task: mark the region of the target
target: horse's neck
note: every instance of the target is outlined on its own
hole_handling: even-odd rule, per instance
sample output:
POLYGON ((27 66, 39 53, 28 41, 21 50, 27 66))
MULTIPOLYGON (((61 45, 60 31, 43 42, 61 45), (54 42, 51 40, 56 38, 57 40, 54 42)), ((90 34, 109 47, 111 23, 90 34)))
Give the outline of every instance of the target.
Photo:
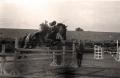
POLYGON ((56 39, 60 39, 63 44, 65 41, 60 33, 58 32, 56 36, 56 39))
POLYGON ((32 34, 30 35, 33 36, 44 36, 46 33, 43 31, 38 31, 32 34))
POLYGON ((40 33, 41 35, 46 36, 48 33, 48 31, 41 31, 40 33))

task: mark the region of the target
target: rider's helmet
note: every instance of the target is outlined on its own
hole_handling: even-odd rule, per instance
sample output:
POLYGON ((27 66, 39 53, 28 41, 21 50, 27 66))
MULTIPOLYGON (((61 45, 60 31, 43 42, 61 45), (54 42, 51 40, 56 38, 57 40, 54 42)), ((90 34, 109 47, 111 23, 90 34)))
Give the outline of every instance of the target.
POLYGON ((51 27, 52 26, 55 26, 56 25, 56 21, 52 21, 54 22, 49 23, 51 27))

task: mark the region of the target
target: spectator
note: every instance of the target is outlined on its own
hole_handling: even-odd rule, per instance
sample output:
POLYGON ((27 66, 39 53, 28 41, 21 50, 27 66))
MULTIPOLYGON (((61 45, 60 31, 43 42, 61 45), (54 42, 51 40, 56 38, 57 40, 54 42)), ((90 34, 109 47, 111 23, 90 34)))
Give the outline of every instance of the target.
POLYGON ((81 66, 82 61, 83 57, 84 47, 82 40, 81 42, 80 40, 76 46, 76 52, 77 64, 80 68, 81 66))

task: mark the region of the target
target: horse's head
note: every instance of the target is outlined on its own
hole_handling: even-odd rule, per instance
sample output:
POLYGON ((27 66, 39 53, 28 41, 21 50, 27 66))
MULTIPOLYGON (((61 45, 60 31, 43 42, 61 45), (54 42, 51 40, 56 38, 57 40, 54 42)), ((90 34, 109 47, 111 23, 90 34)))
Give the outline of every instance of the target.
POLYGON ((56 27, 57 34, 61 35, 64 41, 65 39, 66 41, 66 34, 67 28, 66 30, 67 26, 61 23, 58 23, 56 27))
POLYGON ((66 41, 66 30, 67 30, 65 25, 61 23, 57 23, 59 24, 54 24, 54 26, 51 26, 46 36, 45 35, 45 39, 46 41, 51 43, 52 44, 57 44, 61 42, 63 43, 65 39, 66 41))

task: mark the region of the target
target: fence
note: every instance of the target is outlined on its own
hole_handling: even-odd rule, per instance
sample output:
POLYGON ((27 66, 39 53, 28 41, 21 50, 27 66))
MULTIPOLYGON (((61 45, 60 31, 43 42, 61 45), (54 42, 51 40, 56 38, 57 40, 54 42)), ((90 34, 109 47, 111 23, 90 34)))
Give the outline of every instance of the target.
MULTIPOLYGON (((75 46, 75 42, 73 42, 72 49, 73 50, 66 50, 66 45, 65 47, 64 45, 62 50, 52 50, 48 48, 49 49, 29 49, 19 48, 18 45, 18 41, 16 38, 15 43, 15 52, 13 53, 6 53, 5 50, 5 46, 3 43, 2 48, 2 52, 0 53, 1 61, 1 76, 7 76, 5 75, 13 77, 19 77, 19 71, 15 68, 17 68, 17 63, 20 61, 26 60, 24 59, 21 60, 16 57, 21 56, 30 56, 28 55, 31 54, 32 56, 32 54, 36 54, 36 55, 41 52, 45 52, 43 53, 47 56, 48 55, 52 55, 52 62, 48 65, 52 66, 65 66, 66 64, 65 59, 65 55, 68 53, 72 54, 71 59, 72 57, 72 61, 71 65, 72 67, 76 67, 77 65, 76 59, 75 46), (8 62, 6 58, 8 57, 12 57, 15 59, 10 62, 14 62, 14 68, 15 66, 14 71, 9 72, 11 73, 7 73, 5 64, 8 62), (55 62, 57 62, 56 57, 56 55, 61 55, 62 57, 62 63, 59 65, 55 62), (25 53, 28 52, 29 54, 28 54, 25 53), (21 53, 22 51, 22 55, 21 53)), ((51 59, 50 57, 49 59, 51 59)))

